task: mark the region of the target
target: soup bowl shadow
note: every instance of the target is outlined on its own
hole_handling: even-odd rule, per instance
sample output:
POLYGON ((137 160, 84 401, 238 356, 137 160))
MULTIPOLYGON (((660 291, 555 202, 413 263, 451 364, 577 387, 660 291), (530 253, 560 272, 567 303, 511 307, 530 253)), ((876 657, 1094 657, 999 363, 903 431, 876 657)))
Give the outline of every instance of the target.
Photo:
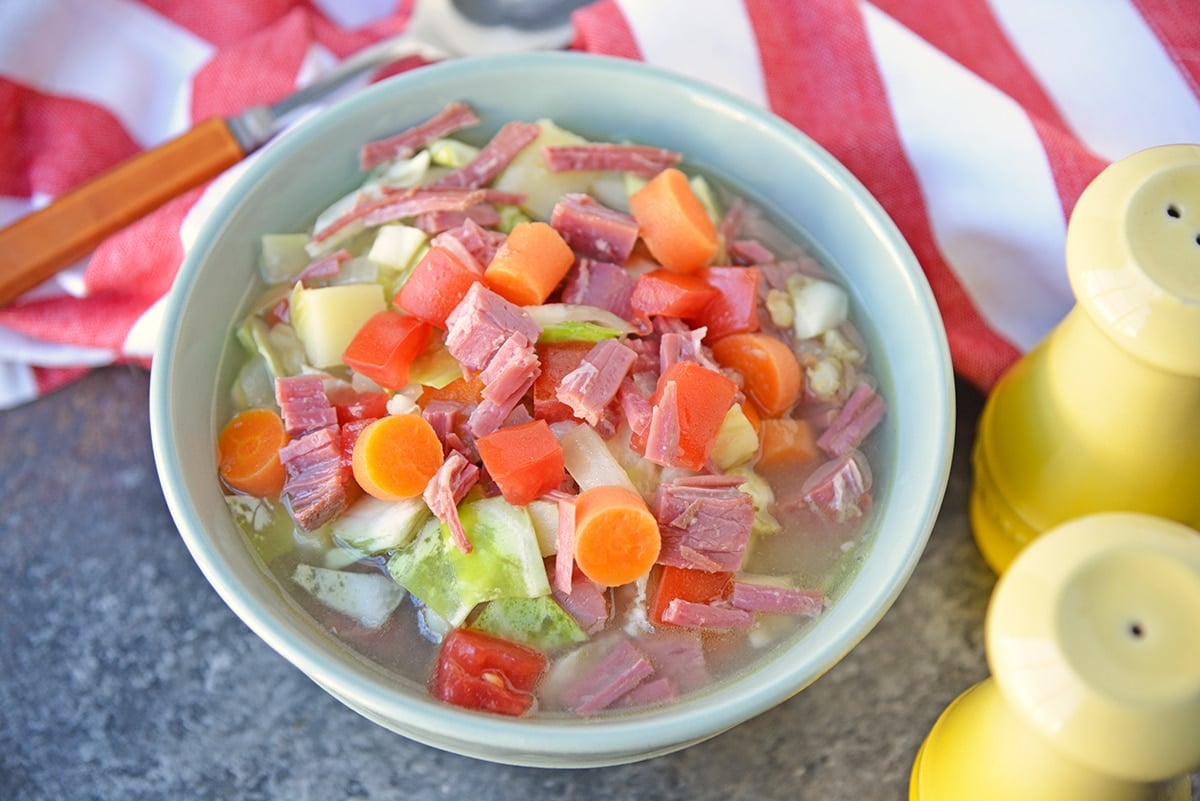
POLYGON ((269 145, 235 177, 195 237, 165 305, 164 328, 152 369, 150 407, 155 458, 167 504, 189 551, 216 592, 257 635, 331 694, 368 719, 409 738, 453 752, 507 764, 574 767, 620 764, 671 752, 712 737, 775 706, 805 688, 844 657, 881 619, 910 577, 931 532, 947 483, 953 434, 953 380, 945 334, 929 287, 909 247, 878 203, 839 162, 788 123, 727 93, 635 62, 571 53, 538 53, 470 59, 429 66, 382 81, 313 116, 269 145), (233 379, 232 332, 263 287, 256 266, 260 235, 302 229, 322 208, 358 184, 357 150, 364 141, 390 135, 435 113, 451 100, 468 101, 483 121, 479 136, 489 135, 507 120, 549 118, 592 139, 645 143, 683 152, 685 168, 702 170, 760 206, 808 244, 850 294, 851 312, 866 339, 887 414, 876 437, 875 484, 860 565, 816 622, 734 675, 665 706, 580 720, 545 717, 514 719, 462 710, 433 700, 419 683, 399 680, 340 644, 278 586, 230 517, 216 477, 215 437, 229 410, 225 389, 233 379))

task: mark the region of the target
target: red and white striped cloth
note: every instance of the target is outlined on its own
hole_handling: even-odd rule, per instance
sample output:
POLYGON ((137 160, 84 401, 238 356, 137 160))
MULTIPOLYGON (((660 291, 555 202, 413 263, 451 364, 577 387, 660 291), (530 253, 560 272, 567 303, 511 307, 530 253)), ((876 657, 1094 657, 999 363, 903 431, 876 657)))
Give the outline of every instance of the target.
MULTIPOLYGON (((777 112, 831 151, 881 200, 913 247, 931 283, 947 327, 955 369, 986 391, 1013 360, 1047 334, 1073 303, 1062 263, 1066 221, 1082 189, 1107 163, 1150 145, 1200 141, 1200 15, 1193 0, 708 0, 600 0, 575 15, 577 49, 639 59, 716 84, 777 112)), ((42 0, 0 3, 0 223, 4 225, 123 158, 185 131, 191 122, 275 99, 370 41, 403 30, 413 0, 42 0)), ((220 181, 174 201, 105 243, 87 259, 0 312, 0 409, 29 401, 101 364, 149 362, 159 325, 157 310, 181 262, 184 245, 219 188, 220 181)))

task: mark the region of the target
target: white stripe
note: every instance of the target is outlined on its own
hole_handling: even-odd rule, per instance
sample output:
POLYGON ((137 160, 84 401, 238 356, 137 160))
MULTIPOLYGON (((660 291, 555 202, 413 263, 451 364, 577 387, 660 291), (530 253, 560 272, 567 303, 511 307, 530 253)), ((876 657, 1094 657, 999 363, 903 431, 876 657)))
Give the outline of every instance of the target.
POLYGON ((23 333, 0 327, 0 360, 47 367, 101 366, 112 363, 116 357, 116 353, 108 349, 43 341, 29 336, 23 333))
POLYGON ((869 3, 861 3, 866 27, 883 79, 902 144, 921 188, 937 245, 988 325, 1021 349, 1031 348, 1057 323, 1073 303, 1062 260, 1066 221, 1043 146, 1027 115, 1011 99, 953 61, 869 3))
POLYGON ((122 352, 128 357, 141 357, 148 358, 153 357, 164 321, 167 297, 160 298, 148 309, 142 314, 130 329, 122 346, 122 352))
POLYGON ((692 0, 616 0, 646 61, 658 66, 680 72, 715 85, 760 105, 767 105, 767 95, 757 41, 750 21, 741 2, 726 0, 701 4, 702 9, 692 0))
POLYGON ((1131 1, 1127 0, 989 0, 994 15, 1024 60, 1035 73, 1072 130, 1091 149, 1112 162, 1143 148, 1161 144, 1200 141, 1200 102, 1131 1))
POLYGON ((211 56, 214 49, 200 38, 131 0, 11 0, 0 3, 0 74, 45 92, 87 100, 113 112, 133 137, 144 146, 155 145, 186 130, 190 121, 191 77, 211 56))
POLYGON ((0 360, 0 410, 10 409, 37 398, 38 394, 36 381, 32 370, 28 365, 4 360, 0 360))
POLYGON ((315 4, 325 16, 339 27, 346 29, 355 29, 386 18, 396 12, 396 0, 313 0, 315 4))

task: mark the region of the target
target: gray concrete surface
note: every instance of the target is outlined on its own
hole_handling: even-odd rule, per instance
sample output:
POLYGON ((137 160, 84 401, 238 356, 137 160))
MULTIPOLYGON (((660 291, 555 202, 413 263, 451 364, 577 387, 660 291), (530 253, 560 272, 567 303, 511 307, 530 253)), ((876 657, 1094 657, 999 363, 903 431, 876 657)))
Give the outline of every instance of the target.
MULTIPOLYGON (((882 622, 844 662, 792 700, 706 743, 667 757, 615 768, 563 771, 507 767, 450 755, 403 739, 359 717, 331 698, 254 636, 206 584, 172 525, 157 482, 148 434, 148 375, 137 369, 110 368, 28 406, 0 414, 0 782, 0 800, 80 799, 189 799, 323 801, 463 799, 686 799, 690 801, 907 799, 908 774, 917 748, 938 715, 957 694, 986 675, 980 624, 994 580, 971 541, 966 520, 970 446, 980 405, 979 395, 960 385, 959 430, 952 479, 936 529, 912 581, 882 622)), ((1193 776, 1193 797, 1200 800, 1200 778, 1193 776)))

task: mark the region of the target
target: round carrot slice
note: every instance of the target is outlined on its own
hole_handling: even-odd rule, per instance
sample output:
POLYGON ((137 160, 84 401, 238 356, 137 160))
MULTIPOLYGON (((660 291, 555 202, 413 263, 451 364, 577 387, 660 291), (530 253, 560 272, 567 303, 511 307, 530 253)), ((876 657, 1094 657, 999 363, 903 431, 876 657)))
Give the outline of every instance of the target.
POLYGON ((220 432, 218 439, 219 464, 218 471, 223 482, 233 490, 258 497, 273 497, 280 495, 286 479, 286 473, 279 456, 279 450, 289 442, 281 417, 270 409, 256 408, 243 411, 233 417, 220 432))
POLYGON ((355 480, 368 494, 383 500, 399 500, 419 496, 443 462, 443 447, 431 425, 418 414, 403 414, 384 417, 371 423, 362 430, 354 444, 352 459, 352 467, 355 480))
POLYGON ((714 359, 723 366, 735 369, 744 377, 744 393, 757 407, 764 417, 778 417, 789 411, 799 398, 803 388, 803 375, 797 356, 786 343, 770 335, 762 333, 741 333, 723 337, 712 344, 714 359))
POLYGON ((631 582, 646 574, 656 561, 662 545, 658 522, 637 493, 622 487, 600 486, 582 492, 576 499, 575 561, 584 575, 603 586, 618 586, 631 582))

